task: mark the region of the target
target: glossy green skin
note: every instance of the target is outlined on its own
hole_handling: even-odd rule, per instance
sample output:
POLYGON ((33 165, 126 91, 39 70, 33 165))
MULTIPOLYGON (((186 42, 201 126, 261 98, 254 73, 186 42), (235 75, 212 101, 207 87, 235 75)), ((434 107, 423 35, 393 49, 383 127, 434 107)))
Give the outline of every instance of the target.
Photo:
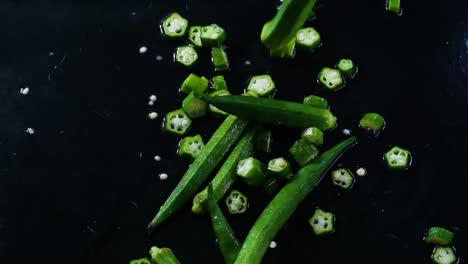
POLYGON ((202 27, 201 39, 203 46, 205 46, 212 47, 221 45, 226 39, 226 33, 224 29, 216 24, 212 24, 207 26, 202 27), (210 34, 214 31, 218 31, 219 33, 217 37, 212 37, 210 34))
POLYGON ((209 81, 204 77, 199 77, 198 75, 191 73, 184 81, 181 86, 180 91, 188 94, 192 92, 200 93, 204 93, 208 88, 209 84, 209 81))
POLYGON ((191 26, 189 30, 188 38, 188 42, 195 47, 200 48, 204 47, 201 41, 201 26, 191 26))
MULTIPOLYGON (((226 116, 229 114, 225 112, 214 106, 210 104, 208 107, 210 112, 211 112, 216 116, 226 116)), ((231 93, 227 90, 217 90, 213 92, 208 95, 212 97, 217 96, 224 96, 231 95, 231 93)))
POLYGON ((312 128, 308 128, 303 131, 301 135, 301 138, 306 140, 311 143, 318 146, 322 145, 324 140, 323 137, 323 132, 317 128, 313 127, 312 128))
POLYGON ((146 258, 142 258, 140 259, 131 260, 129 263, 130 264, 151 264, 151 262, 146 258))
POLYGON ((256 187, 260 186, 264 184, 268 177, 268 173, 265 165, 260 161, 259 160, 252 157, 249 157, 245 159, 240 161, 238 167, 237 172, 237 174, 247 185, 251 186, 256 187), (239 174, 239 169, 244 161, 248 161, 249 163, 248 165, 246 164, 243 166, 248 166, 248 169, 245 171, 245 175, 243 175, 239 174))
POLYGON ((190 166, 178 184, 149 225, 147 230, 151 230, 163 222, 188 201, 206 180, 225 156, 236 143, 248 125, 248 121, 244 120, 230 114, 215 132, 202 150, 199 155, 190 166))
POLYGON ((241 244, 237 239, 234 232, 228 222, 218 205, 216 200, 214 196, 212 184, 210 183, 208 187, 208 206, 211 218, 213 229, 216 235, 217 243, 220 248, 226 263, 229 264, 233 264, 235 261, 240 250, 241 244))
POLYGON ((292 170, 289 161, 281 157, 280 158, 276 158, 269 161, 268 165, 268 169, 272 175, 276 176, 278 178, 282 179, 286 179, 292 176, 292 170), (281 168, 275 168, 274 164, 276 160, 279 160, 285 164, 285 166, 281 168))
POLYGON ((401 7, 400 0, 388 0, 387 6, 387 10, 388 10, 392 12, 397 14, 401 14, 401 7))
MULTIPOLYGON (((257 127, 252 127, 244 134, 225 161, 216 175, 211 182, 214 190, 214 198, 217 202, 226 195, 237 179, 236 169, 239 161, 252 155, 253 151, 253 137, 257 130, 257 127)), ((199 214, 205 213, 208 196, 208 189, 207 187, 193 198, 192 212, 199 214)))
POLYGON ((351 137, 342 142, 325 152, 315 161, 309 165, 301 169, 281 190, 266 207, 249 232, 245 240, 237 258, 235 264, 259 264, 261 261, 271 241, 293 213, 300 203, 307 195, 319 182, 325 173, 344 152, 356 143, 356 137, 351 137))
POLYGON ((321 97, 313 95, 312 95, 305 97, 303 100, 303 104, 305 104, 314 107, 326 109, 329 109, 329 106, 327 100, 321 97))
POLYGON ((296 51, 296 39, 294 36, 287 45, 278 49, 270 49, 270 55, 271 57, 288 58, 294 58, 296 51))
POLYGON ((200 98, 222 110, 245 119, 257 121, 265 123, 270 123, 287 126, 304 128, 311 127, 316 127, 323 131, 331 129, 336 126, 336 118, 328 109, 317 108, 294 102, 270 99, 268 98, 257 98, 246 96, 220 96, 212 97, 201 94, 200 98))
POLYGON ((360 121, 359 124, 360 127, 366 129, 373 130, 371 131, 377 132, 383 129, 385 125, 385 121, 383 117, 380 115, 376 113, 366 113, 360 121))
POLYGON ((223 75, 217 75, 219 76, 214 76, 212 79, 213 85, 213 89, 216 90, 228 90, 227 84, 223 75))
POLYGON ((193 92, 192 92, 183 100, 182 104, 182 108, 187 115, 191 118, 195 119, 203 116, 206 115, 207 110, 208 108, 208 104, 202 100, 201 100, 195 96, 193 92))
POLYGON ((229 61, 226 52, 225 52, 223 47, 213 47, 211 51, 212 58, 212 62, 215 67, 215 70, 218 71, 224 71, 229 69, 229 61))
POLYGON ((155 246, 154 246, 150 249, 149 254, 151 255, 151 259, 153 263, 160 264, 181 264, 179 260, 176 257, 171 249, 167 248, 159 248, 155 246))
POLYGON ((453 241, 454 237, 454 233, 442 227, 431 227, 427 232, 425 237, 424 240, 426 243, 439 245, 442 246, 450 245, 453 241))
POLYGON ((319 154, 319 150, 315 147, 315 145, 304 139, 300 139, 295 142, 293 146, 289 149, 289 152, 296 162, 302 167, 306 165, 316 158, 319 154))

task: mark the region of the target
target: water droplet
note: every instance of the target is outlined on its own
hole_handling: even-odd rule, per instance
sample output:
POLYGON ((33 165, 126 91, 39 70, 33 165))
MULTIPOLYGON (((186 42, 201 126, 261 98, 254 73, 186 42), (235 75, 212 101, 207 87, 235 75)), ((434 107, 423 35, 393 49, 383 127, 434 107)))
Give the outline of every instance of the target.
POLYGON ((155 120, 158 116, 158 113, 154 112, 152 112, 148 114, 148 116, 151 120, 155 120))
POLYGON ((26 131, 26 133, 33 135, 35 132, 36 131, 32 128, 27 128, 26 131))
POLYGON ((23 95, 27 95, 30 91, 29 87, 25 87, 20 89, 20 93, 23 95))
POLYGON ((146 48, 148 47, 142 46, 141 48, 140 46, 139 53, 142 54, 146 53, 148 49, 146 48))
POLYGON ((155 155, 154 158, 155 161, 161 161, 161 157, 159 155, 155 155))
POLYGON ((161 55, 157 55, 156 58, 157 61, 162 61, 163 57, 161 55))
POLYGON ((168 175, 165 173, 160 173, 159 176, 160 180, 167 180, 168 179, 168 175))
POLYGON ((151 95, 149 98, 150 100, 154 102, 154 101, 158 100, 157 99, 156 95, 151 95))
POLYGON ((351 135, 351 130, 347 129, 343 129, 342 132, 343 134, 347 136, 351 135))
POLYGON ((270 245, 268 246, 273 249, 274 248, 276 248, 277 244, 275 241, 271 241, 270 245))

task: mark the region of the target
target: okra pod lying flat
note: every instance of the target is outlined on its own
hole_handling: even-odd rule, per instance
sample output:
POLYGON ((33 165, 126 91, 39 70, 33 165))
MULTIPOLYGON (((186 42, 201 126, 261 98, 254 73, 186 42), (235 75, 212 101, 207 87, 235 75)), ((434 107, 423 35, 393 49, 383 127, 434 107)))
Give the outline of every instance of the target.
POLYGON ((265 123, 271 123, 281 125, 304 128, 311 127, 316 127, 322 130, 328 130, 336 127, 336 117, 327 109, 317 108, 295 102, 276 100, 265 98, 258 98, 247 96, 220 96, 212 97, 202 94, 198 94, 200 98, 226 112, 249 120, 253 120, 265 123))
POLYGON ((175 256, 173 252, 170 248, 159 248, 155 246, 152 246, 149 252, 150 256, 151 254, 151 259, 153 263, 160 264, 181 264, 180 262, 175 256))
POLYGON ((454 237, 454 233, 442 227, 431 227, 427 232, 423 240, 427 243, 434 244, 442 246, 450 245, 453 241, 454 237))
POLYGON ((264 210, 255 223, 249 232, 244 242, 237 258, 235 264, 259 264, 261 261, 270 243, 277 233, 293 213, 299 204, 318 183, 325 173, 344 152, 356 143, 356 138, 352 137, 347 139, 323 153, 320 156, 317 160, 300 170, 281 190, 272 200, 264 210))
MULTIPOLYGON (((253 152, 253 137, 257 130, 257 127, 252 127, 244 134, 227 158, 218 172, 211 182, 214 192, 214 199, 218 201, 225 196, 237 179, 236 169, 239 161, 250 156, 253 152)), ((192 211, 195 213, 200 214, 205 212, 207 202, 208 190, 206 187, 204 190, 196 195, 193 200, 192 211)))
POLYGON ((211 218, 213 229, 216 235, 217 241, 221 251, 227 264, 233 264, 235 261, 241 246, 241 243, 237 239, 234 232, 228 222, 218 205, 216 199, 215 201, 214 194, 211 182, 208 186, 208 206, 211 218))
POLYGON ((185 174, 149 225, 148 228, 150 231, 169 217, 189 200, 203 183, 209 176, 228 152, 236 143, 238 139, 244 131, 248 124, 248 122, 230 114, 224 121, 212 136, 208 142, 188 169, 185 174))

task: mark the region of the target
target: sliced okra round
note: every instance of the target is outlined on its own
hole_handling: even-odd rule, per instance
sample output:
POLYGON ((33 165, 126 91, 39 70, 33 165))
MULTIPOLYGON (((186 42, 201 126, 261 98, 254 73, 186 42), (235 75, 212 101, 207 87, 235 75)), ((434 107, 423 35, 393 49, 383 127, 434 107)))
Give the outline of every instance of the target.
POLYGON ((273 174, 280 178, 288 178, 292 176, 292 172, 290 163, 285 159, 282 157, 278 158, 276 158, 269 161, 268 166, 268 170, 273 174))
POLYGON ((303 98, 303 104, 319 108, 328 109, 329 107, 327 100, 321 97, 313 95, 311 95, 303 98))
POLYGON ((184 18, 179 14, 175 12, 175 13, 170 14, 168 17, 163 20, 162 25, 162 31, 164 35, 170 38, 179 38, 179 39, 185 36, 188 26, 188 20, 184 18))
POLYGON ((248 208, 248 198, 239 191, 238 190, 234 190, 226 197, 225 202, 227 206, 228 210, 230 214, 241 214, 245 213, 248 208))
POLYGON ((270 75, 256 75, 258 76, 253 76, 250 80, 247 89, 248 92, 250 90, 255 92, 261 97, 265 97, 271 94, 273 94, 276 88, 274 83, 270 75))
POLYGON ((452 247, 448 247, 436 246, 432 254, 432 259, 434 263, 439 264, 453 264, 457 263, 457 257, 453 248, 452 247))
POLYGON ((359 124, 360 127, 365 129, 372 130, 375 134, 383 129, 385 125, 385 121, 383 117, 377 113, 366 113, 360 121, 359 124))
POLYGON ((352 60, 348 59, 342 59, 338 62, 337 66, 337 69, 341 72, 344 77, 349 78, 353 78, 357 72, 357 68, 354 64, 352 60))
POLYGON ((304 129, 301 135, 301 138, 306 140, 311 143, 317 146, 319 146, 323 144, 323 132, 319 129, 315 127, 312 127, 304 129))
POLYGON ((201 39, 203 46, 205 46, 212 47, 221 45, 225 40, 226 38, 226 33, 224 29, 216 24, 210 24, 212 25, 205 26, 201 28, 201 39))
POLYGON ((326 67, 324 67, 321 71, 319 75, 319 83, 324 87, 330 90, 335 90, 339 89, 343 87, 345 83, 340 71, 337 70, 332 68, 326 67))
POLYGON ((181 109, 177 109, 168 113, 167 114, 165 118, 164 128, 165 130, 174 134, 181 135, 185 134, 190 128, 191 126, 192 121, 185 112, 181 109))
POLYGON ((320 47, 321 43, 321 37, 319 33, 313 28, 312 27, 308 27, 299 30, 296 35, 296 42, 297 46, 306 50, 311 51, 312 51, 320 47))
POLYGON ((331 172, 333 185, 334 185, 343 189, 347 190, 351 188, 353 186, 354 182, 354 176, 348 169, 342 168, 335 170, 331 172))
POLYGON ((189 28, 188 41, 189 43, 195 47, 200 48, 204 47, 203 46, 201 39, 201 26, 192 26, 189 28))
POLYGON ((186 137, 180 141, 179 145, 178 154, 179 156, 193 158, 193 159, 197 158, 200 152, 205 145, 201 136, 202 135, 196 135, 192 137, 186 137))
POLYGON ((404 170, 408 168, 411 164, 411 154, 409 151, 397 146, 391 148, 388 152, 386 152, 384 156, 384 160, 386 161, 386 165, 391 169, 400 170, 404 170))
POLYGON ((198 59, 198 55, 196 51, 193 47, 189 46, 180 46, 182 47, 178 47, 176 53, 175 58, 177 62, 187 67, 191 67, 195 65, 198 59))
POLYGON ((314 233, 319 236, 329 234, 334 232, 334 225, 335 217, 333 213, 324 211, 319 208, 317 208, 314 213, 312 217, 309 219, 309 223, 311 226, 314 233))

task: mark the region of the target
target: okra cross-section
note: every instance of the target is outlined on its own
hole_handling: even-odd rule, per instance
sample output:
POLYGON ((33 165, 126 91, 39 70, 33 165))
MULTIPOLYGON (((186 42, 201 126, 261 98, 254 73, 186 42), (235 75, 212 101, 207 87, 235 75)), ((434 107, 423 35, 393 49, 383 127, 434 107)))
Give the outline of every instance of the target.
POLYGON ((334 224, 335 216, 330 212, 326 212, 322 210, 318 207, 315 211, 313 216, 309 219, 309 223, 311 226, 314 233, 319 236, 329 234, 334 232, 334 224))
POLYGON ((385 159, 387 165, 390 169, 401 170, 407 169, 411 164, 411 156, 410 152, 404 149, 397 146, 395 146, 385 153, 384 157, 384 161, 385 159))
POLYGON ((344 85, 344 80, 341 74, 338 70, 332 68, 324 67, 321 71, 319 75, 319 81, 322 86, 330 90, 336 90, 342 88, 344 85))
POLYGON ((323 144, 323 132, 319 129, 315 127, 312 127, 304 129, 301 135, 301 138, 306 140, 311 143, 317 146, 319 146, 323 144))
POLYGON ((188 42, 195 47, 199 48, 203 47, 203 45, 201 39, 201 26, 192 26, 191 28, 190 26, 188 37, 188 42))
POLYGON ((192 121, 191 120, 185 112, 181 109, 177 109, 166 114, 164 128, 165 130, 174 134, 181 135, 185 134, 189 129, 191 126, 192 121))
POLYGON ((372 130, 375 134, 383 129, 385 125, 385 121, 383 117, 377 113, 366 113, 360 121, 359 124, 360 127, 365 129, 372 130))
POLYGON ((151 264, 151 262, 147 259, 149 258, 140 258, 142 259, 138 259, 132 260, 128 263, 130 264, 151 264))
POLYGON ((302 167, 306 165, 317 157, 319 153, 319 150, 311 143, 306 140, 302 139, 300 139, 295 142, 293 146, 288 150, 290 154, 298 164, 302 167))
POLYGON ((442 246, 450 245, 452 242, 454 238, 454 233, 442 227, 431 227, 427 232, 424 238, 424 240, 426 243, 439 245, 442 246))
POLYGON ((189 46, 182 46, 177 48, 175 58, 177 62, 187 67, 191 67, 195 65, 198 59, 198 55, 196 51, 193 47, 189 46))
POLYGON ((222 45, 221 44, 225 41, 226 37, 226 33, 224 29, 216 24, 210 24, 212 25, 205 26, 201 28, 201 40, 203 45, 206 46, 210 47, 222 45))
POLYGON ((204 147, 204 143, 202 138, 201 135, 196 135, 192 137, 186 137, 180 141, 179 145, 178 154, 179 156, 184 157, 189 157, 193 159, 197 158, 203 147, 204 147))
POLYGON ((288 178, 292 176, 292 172, 290 163, 285 159, 282 157, 281 157, 270 160, 268 164, 268 169, 271 173, 280 178, 288 178))
POLYGON ((265 165, 260 161, 252 157, 250 157, 240 161, 237 167, 237 175, 243 179, 248 185, 256 187, 261 186, 265 182, 267 178, 267 174, 265 165))
POLYGON ((240 192, 238 190, 234 190, 226 197, 225 202, 227 206, 228 210, 230 214, 241 214, 245 213, 248 207, 248 198, 240 192))
POLYGON ((212 62, 215 67, 215 70, 218 71, 224 71, 229 69, 229 61, 226 53, 223 47, 221 46, 217 47, 213 47, 211 51, 212 58, 212 62))
POLYGON ((344 77, 349 78, 353 78, 355 75, 357 71, 357 67, 354 64, 352 60, 348 59, 342 59, 338 62, 337 67, 337 69, 341 72, 344 77))
POLYGON ((192 92, 183 100, 182 104, 182 108, 185 113, 191 118, 197 118, 201 117, 205 115, 208 107, 208 104, 204 101, 198 98, 194 95, 194 92, 192 92))
POLYGON ((192 92, 203 93, 208 89, 209 84, 209 80, 204 77, 200 77, 195 74, 191 73, 184 81, 181 86, 180 91, 188 94, 192 92))
POLYGON ((351 188, 354 182, 354 178, 352 174, 349 170, 344 168, 340 168, 331 172, 333 185, 334 185, 343 189, 347 190, 351 188))
POLYGON ((435 246, 432 256, 432 260, 437 264, 453 264, 457 263, 457 257, 453 248, 449 247, 443 247, 437 246, 436 248, 435 246))
POLYGON ((162 30, 164 35, 170 38, 182 38, 186 33, 189 24, 187 19, 183 18, 180 14, 176 13, 173 13, 163 20, 162 25, 162 30))
POLYGON ((274 93, 275 89, 276 89, 275 84, 272 79, 270 75, 256 75, 258 76, 253 76, 250 80, 247 89, 247 91, 253 91, 257 93, 260 97, 264 97, 274 93))
POLYGON ((297 46, 302 48, 306 50, 312 51, 319 47, 321 44, 321 39, 320 35, 315 29, 311 27, 307 27, 299 30, 296 35, 296 42, 297 46))

